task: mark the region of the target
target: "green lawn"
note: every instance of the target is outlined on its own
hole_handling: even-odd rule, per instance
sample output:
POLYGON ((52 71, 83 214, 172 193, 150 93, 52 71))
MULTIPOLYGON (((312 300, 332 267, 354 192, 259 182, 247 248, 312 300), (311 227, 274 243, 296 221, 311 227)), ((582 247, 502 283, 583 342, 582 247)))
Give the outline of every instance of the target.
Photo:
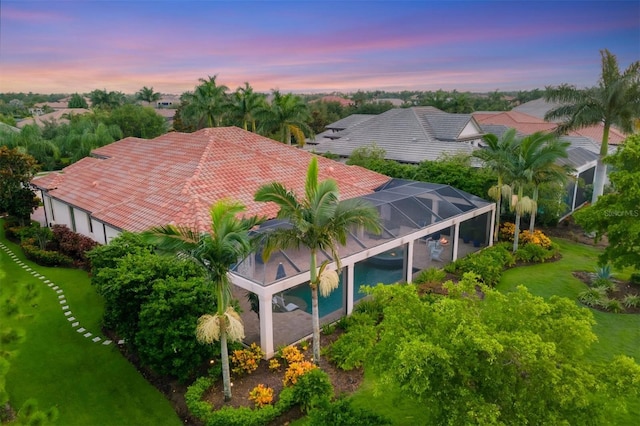
MULTIPOLYGON (((598 250, 592 247, 560 240, 562 259, 556 262, 542 264, 511 269, 505 272, 497 288, 507 293, 519 285, 525 285, 532 293, 546 298, 556 294, 576 301, 578 293, 587 288, 582 282, 571 275, 574 270, 593 271, 597 263, 598 250)), ((608 360, 619 354, 629 355, 640 363, 640 315, 612 314, 591 310, 597 323, 594 328, 599 340, 592 348, 589 356, 595 361, 608 360)), ((366 372, 364 384, 352 398, 356 406, 370 409, 391 419, 395 425, 429 424, 425 417, 428 411, 427 407, 413 405, 401 398, 398 389, 385 389, 377 394, 374 390, 376 379, 366 372)), ((640 417, 640 401, 630 401, 629 412, 612 420, 614 425, 635 425, 640 417)), ((627 276, 630 271, 622 271, 627 276)))
POLYGON ((41 267, 25 260, 19 247, 5 240, 1 233, 0 240, 33 269, 61 288, 72 314, 87 331, 78 333, 64 315, 58 294, 41 279, 35 277, 21 267, 4 251, 0 249, 0 299, 4 300, 22 293, 28 285, 36 286, 37 297, 27 302, 20 299, 21 317, 6 321, 5 325, 25 331, 25 339, 19 344, 3 349, 12 351, 11 365, 7 377, 7 388, 13 406, 19 406, 29 398, 36 398, 41 409, 57 406, 59 413, 58 425, 178 425, 182 423, 164 396, 148 383, 120 353, 114 345, 102 346, 103 340, 94 343, 91 339, 100 335, 100 321, 103 309, 102 301, 90 285, 86 272, 70 269, 41 267), (87 332, 94 334, 89 339, 82 335, 87 332))

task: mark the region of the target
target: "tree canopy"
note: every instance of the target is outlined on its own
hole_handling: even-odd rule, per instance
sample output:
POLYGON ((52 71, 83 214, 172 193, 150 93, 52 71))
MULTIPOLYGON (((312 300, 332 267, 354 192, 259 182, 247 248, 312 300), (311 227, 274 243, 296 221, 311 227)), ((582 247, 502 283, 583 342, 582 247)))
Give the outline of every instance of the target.
POLYGON ((640 135, 635 134, 627 139, 617 153, 604 159, 607 164, 611 165, 613 169, 609 176, 614 191, 600 197, 596 203, 577 211, 574 215, 576 222, 583 226, 586 231, 596 231, 596 241, 606 235, 609 243, 602 254, 600 260, 604 264, 610 262, 619 267, 631 266, 640 271, 640 135))
POLYGON ((387 286, 379 285, 370 290, 376 304, 383 312, 381 322, 377 325, 354 327, 354 332, 364 333, 358 348, 369 346, 364 357, 365 365, 380 378, 379 385, 382 390, 390 384, 400 387, 405 397, 413 399, 427 407, 430 423, 442 425, 477 424, 605 424, 611 413, 624 408, 626 400, 640 395, 640 366, 629 357, 620 356, 601 364, 590 361, 585 355, 597 337, 592 330, 595 321, 590 311, 576 305, 574 301, 554 296, 546 300, 531 294, 523 287, 505 294, 482 285, 474 274, 466 274, 459 284, 446 283, 450 295, 422 299, 412 284, 387 286), (372 327, 375 331, 374 339, 367 337, 372 327))
POLYGON ((17 148, 10 149, 5 146, 0 146, 0 213, 4 212, 17 218, 22 224, 29 219, 30 215, 38 205, 38 200, 30 187, 30 181, 35 175, 38 169, 35 159, 31 155, 21 153, 17 148))

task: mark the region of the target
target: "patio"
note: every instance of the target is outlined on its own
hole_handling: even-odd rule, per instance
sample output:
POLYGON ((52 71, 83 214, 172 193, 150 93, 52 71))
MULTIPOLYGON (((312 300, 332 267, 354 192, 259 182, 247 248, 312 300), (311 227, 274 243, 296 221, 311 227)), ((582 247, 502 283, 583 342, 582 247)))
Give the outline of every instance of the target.
MULTIPOLYGON (((353 229, 345 246, 339 248, 342 268, 340 286, 326 299, 320 298, 320 324, 333 322, 350 313, 363 296, 359 291, 361 285, 389 284, 400 281, 411 281, 416 272, 434 266, 441 267, 458 258, 492 244, 492 233, 495 204, 445 185, 393 179, 372 194, 361 197, 372 203, 378 210, 384 230, 380 235, 371 234, 360 229, 353 229)), ((232 281, 237 286, 235 296, 240 300, 245 324, 246 343, 258 342, 270 358, 278 346, 291 344, 312 334, 309 281, 309 253, 305 250, 275 251, 266 263, 259 251, 240 262, 232 273, 232 281), (246 292, 254 292, 259 300, 260 316, 251 311, 246 292)), ((262 225, 258 232, 267 232, 275 227, 291 226, 280 220, 272 220, 262 225)), ((320 252, 318 256, 318 264, 329 259, 329 267, 336 268, 335 262, 328 253, 320 252)))

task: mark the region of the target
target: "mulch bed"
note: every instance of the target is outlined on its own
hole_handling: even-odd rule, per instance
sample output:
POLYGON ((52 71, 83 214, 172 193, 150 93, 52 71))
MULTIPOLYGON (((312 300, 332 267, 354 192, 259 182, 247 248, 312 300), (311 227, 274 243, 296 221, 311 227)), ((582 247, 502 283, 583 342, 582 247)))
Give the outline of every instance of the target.
MULTIPOLYGON (((615 279, 610 280, 616 284, 616 289, 607 293, 607 297, 610 299, 615 299, 621 301, 628 295, 640 295, 640 286, 631 284, 631 283, 622 281, 615 279)), ((591 287, 596 274, 594 273, 583 271, 574 271, 573 276, 579 279, 588 286, 591 287)), ((640 307, 625 307, 622 313, 629 314, 640 314, 640 307)), ((598 306, 589 306, 589 308, 605 312, 609 312, 605 308, 598 306)))

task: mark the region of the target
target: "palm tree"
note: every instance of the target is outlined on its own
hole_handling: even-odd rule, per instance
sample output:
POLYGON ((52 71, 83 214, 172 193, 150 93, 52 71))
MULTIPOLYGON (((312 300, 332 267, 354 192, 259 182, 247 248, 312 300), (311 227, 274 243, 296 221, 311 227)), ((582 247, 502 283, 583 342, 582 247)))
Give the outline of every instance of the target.
POLYGON ((305 132, 309 134, 313 133, 307 123, 310 118, 307 106, 300 97, 290 93, 283 96, 278 90, 273 90, 273 99, 270 106, 264 108, 258 112, 258 117, 261 122, 260 131, 264 134, 277 134, 280 141, 290 145, 292 136, 300 146, 304 146, 305 132))
POLYGON ((145 86, 143 86, 143 88, 139 91, 136 94, 137 99, 144 101, 145 101, 150 105, 152 104, 151 103, 159 100, 161 96, 161 94, 157 92, 154 92, 153 87, 149 88, 145 86))
POLYGON ((248 130, 249 124, 251 125, 251 131, 255 133, 256 131, 256 114, 258 114, 261 109, 265 107, 265 102, 264 95, 255 93, 249 83, 245 82, 245 87, 239 87, 233 95, 233 104, 234 114, 241 123, 244 130, 248 130))
POLYGON ((616 57, 606 49, 601 51, 602 65, 602 71, 598 86, 584 90, 579 90, 575 86, 564 84, 557 87, 547 87, 545 93, 545 100, 559 102, 563 105, 549 111, 545 116, 545 120, 560 119, 566 119, 558 128, 559 133, 599 124, 603 124, 603 133, 599 158, 597 164, 592 202, 596 202, 599 196, 602 195, 606 176, 606 166, 602 161, 608 152, 608 142, 611 125, 617 125, 623 132, 632 133, 634 129, 634 122, 640 115, 640 61, 634 61, 621 75, 616 57))
POLYGON ((180 117, 186 122, 194 125, 198 130, 207 127, 218 127, 222 124, 222 120, 227 111, 228 102, 227 95, 228 87, 224 85, 217 85, 216 81, 217 75, 206 79, 198 79, 202 83, 196 87, 193 93, 185 93, 182 97, 185 104, 180 117))
POLYGON ((511 202, 511 208, 516 214, 513 252, 517 252, 520 229, 521 215, 529 213, 534 216, 537 209, 537 193, 534 189, 535 199, 524 195, 525 188, 535 183, 535 179, 542 180, 545 174, 555 174, 549 170, 556 170, 555 162, 560 158, 567 156, 566 148, 569 144, 557 141, 557 136, 551 133, 537 132, 523 138, 518 144, 518 148, 509 165, 509 178, 514 193, 511 202))
POLYGON ((338 251, 338 244, 345 246, 350 227, 360 226, 372 232, 380 233, 381 229, 377 210, 365 201, 361 199, 340 200, 337 183, 331 178, 318 183, 318 167, 317 160, 314 156, 309 164, 305 186, 305 198, 299 200, 294 192, 287 190, 281 183, 272 183, 261 187, 255 194, 255 201, 276 203, 279 208, 278 218, 289 220, 292 226, 288 228, 280 228, 265 235, 263 257, 267 261, 274 250, 281 249, 307 247, 310 252, 310 284, 312 299, 313 346, 313 360, 318 365, 320 358, 320 339, 318 297, 318 289, 324 298, 338 286, 339 278, 337 272, 325 270, 330 261, 324 261, 318 268, 317 263, 317 254, 320 250, 330 252, 339 270, 341 266, 338 251))
MULTIPOLYGON (((548 143, 541 150, 539 160, 535 165, 531 177, 531 182, 533 185, 533 194, 532 199, 537 207, 538 202, 540 185, 549 184, 555 183, 564 184, 568 181, 569 176, 575 169, 568 165, 561 165, 557 164, 558 158, 568 158, 567 149, 571 143, 557 140, 558 139, 550 139, 548 143)), ((529 232, 534 233, 537 208, 531 212, 530 219, 529 232)))
POLYGON ((246 209, 241 203, 228 200, 222 200, 215 203, 210 209, 211 227, 210 232, 202 234, 193 229, 171 225, 153 228, 143 233, 143 238, 155 245, 162 252, 173 254, 190 259, 202 269, 203 274, 211 284, 217 300, 217 309, 214 315, 203 315, 199 320, 196 333, 198 340, 207 343, 219 340, 221 347, 221 357, 225 400, 231 400, 231 389, 227 340, 235 341, 244 338, 244 330, 240 317, 231 304, 232 297, 230 280, 228 273, 231 266, 248 255, 254 248, 248 232, 262 221, 258 217, 236 218, 246 209))
POLYGON ((91 101, 91 107, 94 109, 98 109, 111 110, 120 106, 125 103, 126 96, 122 92, 110 91, 96 89, 89 93, 89 97, 91 101))
POLYGON ((512 128, 503 134, 499 140, 495 134, 487 134, 483 138, 486 143, 486 147, 480 150, 474 151, 473 156, 483 161, 483 165, 491 170, 497 176, 497 184, 490 188, 488 193, 491 198, 497 201, 497 210, 494 233, 494 239, 498 242, 500 223, 500 217, 502 213, 502 201, 503 197, 511 197, 511 187, 507 182, 507 178, 509 174, 509 166, 512 162, 512 158, 518 148, 519 143, 516 138, 516 130, 512 128))

